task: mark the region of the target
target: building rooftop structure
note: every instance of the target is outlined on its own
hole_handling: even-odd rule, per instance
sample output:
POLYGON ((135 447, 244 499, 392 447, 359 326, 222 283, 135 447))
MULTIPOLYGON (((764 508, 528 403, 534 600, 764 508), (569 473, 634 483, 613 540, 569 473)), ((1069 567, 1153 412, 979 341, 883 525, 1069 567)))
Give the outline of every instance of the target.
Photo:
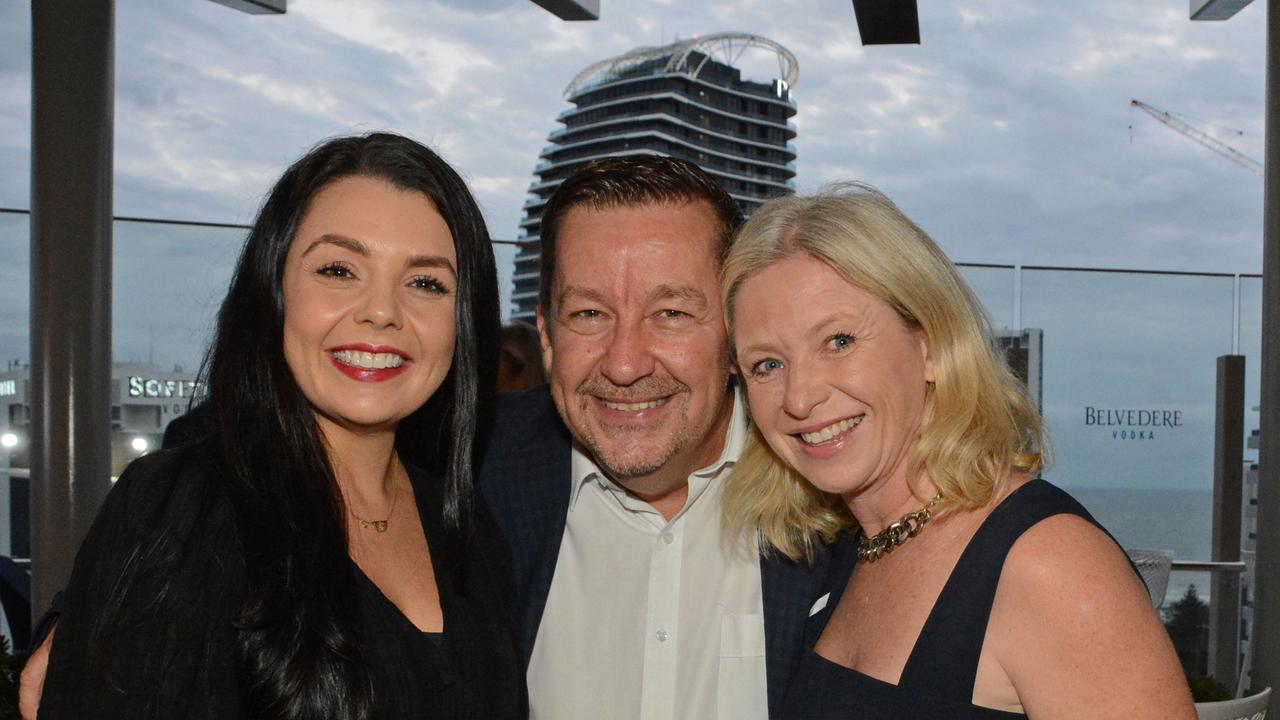
POLYGON ((747 215, 767 199, 794 191, 796 126, 789 120, 797 111, 790 92, 800 78, 796 56, 779 44, 762 36, 740 33, 718 33, 679 41, 660 47, 641 47, 586 67, 567 85, 565 96, 574 106, 556 117, 565 126, 552 132, 539 156, 520 228, 521 250, 515 261, 512 317, 532 321, 537 301, 540 261, 540 219, 545 202, 564 179, 590 161, 609 156, 644 153, 666 155, 694 162, 714 176, 747 215), (746 51, 764 51, 777 61, 777 73, 767 81, 745 79, 735 63, 746 51))

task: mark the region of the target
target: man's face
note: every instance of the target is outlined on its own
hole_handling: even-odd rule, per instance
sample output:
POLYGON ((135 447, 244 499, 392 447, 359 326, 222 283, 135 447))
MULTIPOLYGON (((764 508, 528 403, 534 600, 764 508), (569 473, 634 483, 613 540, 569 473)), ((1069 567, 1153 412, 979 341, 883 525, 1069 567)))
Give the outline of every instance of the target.
POLYGON ((684 484, 689 473, 714 461, 721 452, 730 413, 729 358, 718 285, 717 220, 709 204, 701 202, 601 209, 579 206, 570 209, 560 222, 556 247, 557 256, 549 312, 539 307, 538 321, 552 392, 557 408, 576 439, 590 451, 598 465, 624 487, 644 497, 662 495, 684 484))

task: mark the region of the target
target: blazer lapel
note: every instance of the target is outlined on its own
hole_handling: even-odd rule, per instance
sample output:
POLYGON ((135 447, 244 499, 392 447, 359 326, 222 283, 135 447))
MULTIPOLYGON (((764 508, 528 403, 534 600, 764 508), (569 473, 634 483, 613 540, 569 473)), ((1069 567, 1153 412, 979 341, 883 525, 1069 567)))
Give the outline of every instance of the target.
POLYGON ((766 665, 769 712, 770 717, 780 717, 784 697, 795 669, 804 651, 815 643, 852 571, 851 543, 849 538, 842 538, 832 545, 819 548, 813 566, 793 562, 773 553, 761 557, 761 573, 766 641, 766 665))
POLYGON ((530 513, 537 515, 537 532, 532 543, 525 572, 526 582, 521 585, 524 595, 521 602, 524 612, 523 645, 526 667, 529 662, 540 621, 545 608, 566 524, 571 485, 570 481, 571 467, 569 447, 566 443, 562 452, 537 470, 526 468, 523 472, 538 472, 546 482, 537 482, 535 486, 543 491, 530 499, 527 508, 530 513))
POLYGON ((571 487, 571 441, 567 430, 560 420, 548 391, 545 387, 537 390, 499 397, 494 432, 479 473, 479 488, 510 548, 521 612, 520 636, 527 665, 546 602, 565 526, 571 487))

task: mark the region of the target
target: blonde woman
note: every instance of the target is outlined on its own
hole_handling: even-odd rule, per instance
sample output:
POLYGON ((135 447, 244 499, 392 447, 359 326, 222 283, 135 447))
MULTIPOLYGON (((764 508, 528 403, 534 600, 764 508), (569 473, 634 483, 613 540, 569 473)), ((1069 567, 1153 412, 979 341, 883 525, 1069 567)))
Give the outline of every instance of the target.
POLYGON ((727 485, 726 520, 734 539, 757 537, 768 549, 802 561, 821 543, 852 529, 859 533, 858 561, 846 587, 831 589, 835 610, 815 646, 804 657, 785 701, 786 718, 939 718, 1196 718, 1173 648, 1124 552, 1076 501, 1038 477, 1045 441, 1037 414, 995 351, 979 305, 940 249, 884 196, 864 186, 849 186, 825 195, 777 199, 757 212, 740 233, 724 266, 723 289, 731 336, 754 423, 751 441, 727 485))

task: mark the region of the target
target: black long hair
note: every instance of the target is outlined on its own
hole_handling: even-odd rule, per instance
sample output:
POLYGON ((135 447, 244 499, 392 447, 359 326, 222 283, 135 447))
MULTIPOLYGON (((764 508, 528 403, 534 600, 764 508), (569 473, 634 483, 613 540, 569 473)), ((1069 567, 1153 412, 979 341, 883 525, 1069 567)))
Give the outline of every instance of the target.
POLYGON ((473 500, 472 477, 481 449, 477 437, 486 425, 496 372, 499 324, 494 257, 482 215, 462 178, 434 152, 413 140, 386 132, 334 139, 317 146, 289 168, 272 189, 252 227, 218 317, 214 338, 201 374, 208 393, 206 426, 213 453, 220 460, 244 555, 246 585, 238 632, 238 672, 248 715, 257 718, 369 718, 370 692, 361 656, 354 570, 349 560, 343 501, 311 406, 294 379, 283 354, 283 279, 285 260, 302 217, 318 190, 341 178, 367 175, 428 196, 452 232, 458 264, 455 347, 449 374, 431 399, 400 424, 395 444, 403 460, 444 478, 445 545, 465 545, 471 526, 473 500))

